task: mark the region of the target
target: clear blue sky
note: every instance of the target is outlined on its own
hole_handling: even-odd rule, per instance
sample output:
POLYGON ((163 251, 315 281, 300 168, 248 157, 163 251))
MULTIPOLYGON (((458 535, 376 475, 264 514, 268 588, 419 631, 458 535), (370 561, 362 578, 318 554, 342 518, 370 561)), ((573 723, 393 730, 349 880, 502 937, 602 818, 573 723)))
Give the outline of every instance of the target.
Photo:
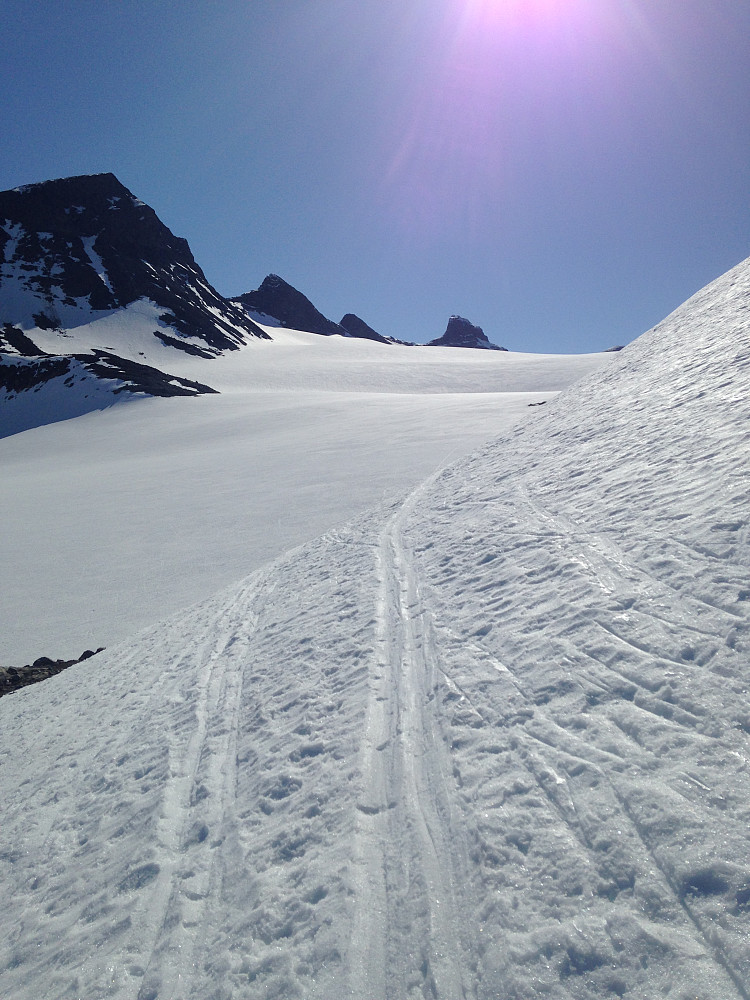
POLYGON ((269 271, 283 275, 333 320, 352 310, 383 334, 420 341, 442 335, 449 315, 457 312, 483 327, 491 340, 517 351, 593 351, 633 339, 712 279, 750 254, 750 2, 744 0, 279 0, 0 0, 3 57, 0 63, 0 189, 70 174, 112 171, 177 234, 186 238, 209 280, 225 295, 255 289, 269 271))

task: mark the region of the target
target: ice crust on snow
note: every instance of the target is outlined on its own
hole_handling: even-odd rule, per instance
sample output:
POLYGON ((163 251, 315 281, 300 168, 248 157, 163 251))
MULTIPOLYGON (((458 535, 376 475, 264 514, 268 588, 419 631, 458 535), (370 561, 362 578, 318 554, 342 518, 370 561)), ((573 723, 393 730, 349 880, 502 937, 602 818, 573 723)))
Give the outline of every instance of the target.
POLYGON ((658 327, 479 451, 425 479, 416 489, 276 559, 212 599, 44 683, 0 700, 0 762, 7 904, 0 912, 0 994, 24 1000, 40 997, 192 998, 524 998, 668 997, 672 1000, 746 1000, 750 987, 749 735, 750 547, 747 506, 750 262, 745 262, 694 297, 658 327))

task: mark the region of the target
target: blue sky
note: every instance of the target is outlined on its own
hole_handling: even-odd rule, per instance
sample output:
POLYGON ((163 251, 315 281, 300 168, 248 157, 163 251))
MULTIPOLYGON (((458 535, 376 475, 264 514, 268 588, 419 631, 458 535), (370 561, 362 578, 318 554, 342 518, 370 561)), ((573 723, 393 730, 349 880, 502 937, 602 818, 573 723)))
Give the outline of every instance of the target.
POLYGON ((283 275, 333 320, 352 310, 381 333, 421 342, 439 336, 454 312, 482 326, 490 339, 513 350, 577 352, 602 349, 637 337, 709 281, 750 254, 750 4, 745 0, 457 0, 47 0, 35 3, 0 0, 2 27, 0 189, 60 176, 111 170, 177 234, 186 238, 209 280, 225 295, 255 289, 269 271, 283 275))

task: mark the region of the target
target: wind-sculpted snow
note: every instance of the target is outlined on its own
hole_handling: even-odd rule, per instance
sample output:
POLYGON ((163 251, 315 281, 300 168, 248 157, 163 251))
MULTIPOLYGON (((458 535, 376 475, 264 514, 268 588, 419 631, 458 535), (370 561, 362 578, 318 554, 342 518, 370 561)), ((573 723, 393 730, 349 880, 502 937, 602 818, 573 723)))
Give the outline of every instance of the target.
POLYGON ((750 737, 747 460, 750 430, 743 409, 750 385, 747 319, 748 267, 740 267, 713 285, 600 371, 534 413, 533 421, 436 475, 403 499, 286 555, 204 604, 40 685, 0 699, 5 905, 0 912, 0 996, 166 1000, 289 998, 575 1000, 612 997, 731 1000, 750 997, 750 856, 748 846, 750 737))
POLYGON ((750 699, 748 692, 750 538, 747 499, 750 428, 744 403, 750 389, 750 330, 743 314, 749 288, 746 264, 715 283, 623 354, 616 366, 557 398, 533 430, 521 432, 444 474, 410 527, 425 597, 440 644, 444 682, 438 689, 450 735, 458 797, 473 828, 481 943, 477 950, 479 996, 607 996, 747 997, 750 992, 750 862, 747 827, 750 796, 750 699))

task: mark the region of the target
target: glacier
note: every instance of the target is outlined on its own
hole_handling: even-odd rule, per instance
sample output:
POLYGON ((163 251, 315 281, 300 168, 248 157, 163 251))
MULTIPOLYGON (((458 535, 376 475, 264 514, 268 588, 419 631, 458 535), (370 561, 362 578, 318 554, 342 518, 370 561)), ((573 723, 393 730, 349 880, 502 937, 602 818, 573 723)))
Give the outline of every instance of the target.
MULTIPOLYGON (((0 699, 4 905, 0 914, 0 994, 24 1000, 38 997, 155 1000, 353 997, 371 1000, 669 997, 673 1000, 746 1000, 750 992, 750 858, 747 833, 750 784, 748 426, 750 262, 744 262, 692 298, 658 326, 566 387, 525 380, 517 358, 519 405, 481 440, 461 439, 457 461, 440 461, 435 438, 414 482, 406 482, 269 557, 241 580, 45 682, 0 699)), ((26 432, 1 443, 58 454, 46 435, 160 412, 157 400, 26 432)), ((381 355, 366 353, 352 366, 350 402, 368 400, 361 383, 381 355)), ((287 348, 332 373, 336 368, 293 332, 287 348)), ((177 402, 182 409, 233 404, 229 366, 223 396, 177 402)), ((266 391, 285 376, 275 360, 265 369, 266 391)), ((275 347, 261 341, 238 354, 258 359, 275 347)), ((181 445, 188 467, 195 424, 181 445)), ((196 504, 217 486, 198 482, 196 504)), ((23 456, 15 453, 17 485, 23 476, 23 456)))

